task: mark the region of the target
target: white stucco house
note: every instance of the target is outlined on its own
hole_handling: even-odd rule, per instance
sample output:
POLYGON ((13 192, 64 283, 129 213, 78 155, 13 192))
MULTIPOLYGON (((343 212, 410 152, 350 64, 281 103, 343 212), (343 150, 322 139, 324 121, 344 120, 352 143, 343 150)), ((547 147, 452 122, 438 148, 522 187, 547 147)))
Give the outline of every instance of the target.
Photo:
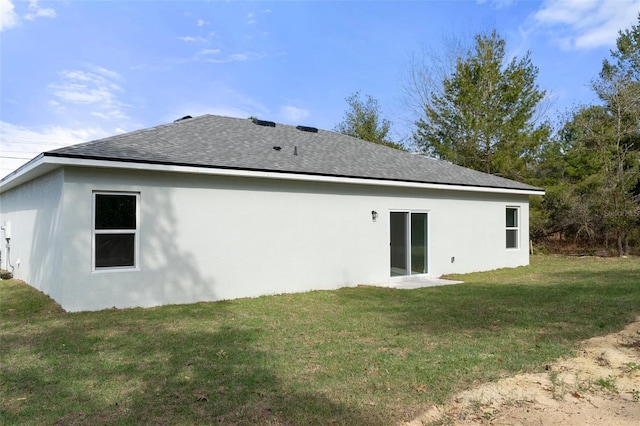
POLYGON ((528 265, 529 196, 545 194, 539 188, 363 141, 333 132, 261 121, 205 115, 43 153, 0 181, 0 223, 5 227, 2 237, 2 268, 13 268, 13 275, 52 297, 69 311, 94 310, 208 301, 370 284, 387 284, 414 278, 528 265), (10 254, 3 242, 10 236, 10 254))

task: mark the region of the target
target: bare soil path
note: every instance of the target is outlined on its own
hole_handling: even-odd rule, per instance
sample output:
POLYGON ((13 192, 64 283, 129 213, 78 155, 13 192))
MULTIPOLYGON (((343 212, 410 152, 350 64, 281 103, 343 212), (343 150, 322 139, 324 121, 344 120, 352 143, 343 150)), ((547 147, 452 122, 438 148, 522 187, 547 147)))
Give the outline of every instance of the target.
POLYGON ((592 338, 583 342, 573 358, 563 359, 548 366, 545 373, 520 375, 485 384, 456 395, 446 405, 437 406, 407 424, 411 426, 427 425, 557 425, 640 426, 640 316, 634 322, 618 333, 592 338))

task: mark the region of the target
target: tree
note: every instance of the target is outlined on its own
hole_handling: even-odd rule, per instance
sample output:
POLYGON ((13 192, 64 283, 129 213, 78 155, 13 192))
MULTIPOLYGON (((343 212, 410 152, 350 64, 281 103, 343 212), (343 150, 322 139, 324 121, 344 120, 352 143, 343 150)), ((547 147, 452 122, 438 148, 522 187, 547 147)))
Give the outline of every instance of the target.
POLYGON ((453 73, 442 81, 442 92, 434 91, 424 99, 424 115, 417 120, 414 140, 424 153, 470 168, 520 180, 528 174, 542 142, 549 136, 550 128, 547 123, 536 124, 539 102, 544 98, 546 92, 539 90, 535 81, 539 70, 532 64, 528 53, 521 59, 514 58, 507 62, 505 56, 505 42, 495 31, 475 36, 475 47, 463 57, 458 57, 453 73))
POLYGON ((629 238, 632 230, 636 230, 640 222, 640 204, 636 192, 640 179, 640 20, 640 13, 638 13, 638 24, 624 31, 620 31, 616 44, 617 50, 611 51, 613 62, 605 59, 599 76, 591 85, 603 104, 602 108, 607 124, 601 134, 595 134, 593 138, 593 147, 601 156, 601 175, 606 229, 614 235, 617 241, 619 255, 629 254, 629 238))
MULTIPOLYGON (((407 64, 403 69, 403 99, 405 106, 408 110, 408 115, 420 117, 424 112, 425 106, 429 105, 434 96, 444 96, 443 81, 451 76, 459 59, 466 57, 473 45, 469 41, 469 37, 465 38, 452 34, 443 36, 441 45, 437 48, 432 45, 423 45, 419 51, 410 53, 407 64)), ((411 118, 408 123, 413 126, 416 120, 411 118)))
POLYGON ((599 74, 591 86, 600 99, 600 104, 583 106, 574 112, 561 129, 557 137, 542 149, 537 171, 540 181, 548 190, 541 207, 541 223, 537 228, 550 232, 560 232, 591 244, 599 242, 607 246, 613 240, 619 255, 629 254, 631 242, 640 240, 640 14, 638 14, 638 25, 619 33, 616 45, 617 49, 611 51, 611 58, 604 60, 599 74))
POLYGON ((360 92, 356 92, 345 99, 350 108, 345 114, 344 120, 334 128, 336 132, 358 138, 367 141, 387 146, 398 149, 405 149, 402 145, 392 141, 387 137, 391 127, 391 123, 389 120, 380 118, 380 108, 377 100, 370 95, 366 95, 366 101, 363 102, 360 97, 360 92))
POLYGON ((602 107, 598 106, 584 106, 575 111, 559 131, 557 136, 546 144, 539 159, 537 174, 540 184, 546 188, 546 194, 541 206, 547 220, 546 229, 549 234, 558 233, 592 245, 598 242, 606 241, 603 217, 603 205, 604 195, 600 173, 602 169, 602 157, 597 148, 608 131, 610 123, 602 107))

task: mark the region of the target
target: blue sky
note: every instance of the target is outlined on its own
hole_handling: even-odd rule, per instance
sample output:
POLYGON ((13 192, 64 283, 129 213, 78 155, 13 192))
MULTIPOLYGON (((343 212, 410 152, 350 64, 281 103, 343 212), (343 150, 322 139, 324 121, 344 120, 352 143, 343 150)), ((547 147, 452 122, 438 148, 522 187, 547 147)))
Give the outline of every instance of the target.
POLYGON ((238 117, 253 116, 286 124, 303 124, 330 130, 343 118, 347 105, 344 99, 356 91, 374 96, 379 102, 384 116, 392 121, 396 140, 410 136, 412 122, 418 118, 402 101, 409 58, 425 50, 444 54, 448 37, 471 39, 475 33, 495 28, 507 42, 508 54, 520 57, 528 51, 539 70, 538 83, 552 101, 549 115, 552 119, 576 104, 595 101, 588 85, 615 44, 618 31, 637 23, 640 0, 450 1, 283 1, 272 2, 218 1, 30 1, 0 0, 0 178, 43 151, 169 122, 185 115, 215 114, 238 117))

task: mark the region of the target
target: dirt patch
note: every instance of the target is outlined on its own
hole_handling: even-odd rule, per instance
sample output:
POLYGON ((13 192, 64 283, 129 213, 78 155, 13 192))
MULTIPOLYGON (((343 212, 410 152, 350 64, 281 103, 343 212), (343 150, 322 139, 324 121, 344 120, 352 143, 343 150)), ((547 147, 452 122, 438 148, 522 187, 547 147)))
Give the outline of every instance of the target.
POLYGON ((538 374, 525 374, 482 385, 454 396, 448 404, 434 407, 406 425, 538 425, 561 424, 570 426, 585 425, 638 426, 640 422, 640 316, 636 321, 620 332, 590 339, 582 343, 574 358, 563 359, 546 367, 547 372, 538 374))

